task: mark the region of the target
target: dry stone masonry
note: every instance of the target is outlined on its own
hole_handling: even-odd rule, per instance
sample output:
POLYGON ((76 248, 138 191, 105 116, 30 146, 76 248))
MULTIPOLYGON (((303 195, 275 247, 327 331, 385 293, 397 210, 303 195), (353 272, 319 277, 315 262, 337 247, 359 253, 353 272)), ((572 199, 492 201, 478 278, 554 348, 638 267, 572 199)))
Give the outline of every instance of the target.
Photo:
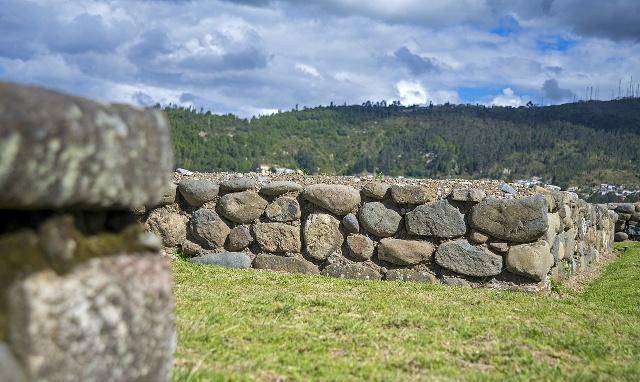
MULTIPOLYGON (((175 187, 168 176, 173 166, 168 124, 160 111, 99 103, 32 87, 0 83, 0 250, 0 381, 165 381, 169 379, 175 340, 169 259, 160 255, 161 241, 136 221, 130 210, 140 211, 175 200, 175 187)), ((160 215, 148 222, 155 231, 161 231, 167 246, 182 246, 187 238, 187 224, 195 219, 180 213, 160 215)), ((210 193, 194 192, 193 203, 211 201, 210 193)), ((226 244, 223 239, 212 246, 226 244)))
POLYGON ((627 240, 640 241, 640 203, 633 204, 629 203, 611 203, 607 205, 609 209, 614 211, 617 213, 618 219, 615 224, 615 241, 623 241, 627 240))
POLYGON ((352 177, 290 176, 215 173, 211 174, 175 174, 176 193, 174 202, 148 211, 142 216, 150 230, 158 234, 169 251, 178 250, 199 263, 315 274, 357 279, 407 281, 535 290, 548 288, 551 280, 564 280, 586 270, 592 261, 612 251, 614 228, 619 215, 605 206, 588 204, 572 193, 543 189, 516 188, 492 181, 426 181, 403 179, 386 179, 382 181, 352 177), (193 190, 210 190, 207 200, 193 198, 193 190))

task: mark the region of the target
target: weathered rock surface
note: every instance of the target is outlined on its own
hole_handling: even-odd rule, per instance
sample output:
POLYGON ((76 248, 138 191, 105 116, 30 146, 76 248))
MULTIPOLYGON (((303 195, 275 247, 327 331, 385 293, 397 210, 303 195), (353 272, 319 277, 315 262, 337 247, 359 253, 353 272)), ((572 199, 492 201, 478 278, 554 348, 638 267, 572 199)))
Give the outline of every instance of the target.
POLYGON ((402 218, 399 213, 386 207, 381 202, 371 202, 366 204, 359 210, 359 219, 366 230, 375 236, 383 238, 393 236, 399 228, 402 218))
POLYGON ((562 232, 563 227, 562 222, 560 216, 556 213, 548 213, 547 215, 548 227, 545 240, 549 243, 553 243, 555 238, 558 233, 562 232))
POLYGON ((502 270, 502 257, 483 248, 471 245, 467 240, 461 239, 447 242, 440 245, 436 251, 435 258, 436 263, 447 269, 464 275, 478 277, 486 277, 500 274, 502 270))
POLYGON ((332 253, 339 249, 342 245, 344 238, 339 228, 340 224, 340 220, 331 215, 322 213, 315 213, 308 216, 304 226, 304 237, 306 250, 310 257, 320 260, 324 260, 332 253))
POLYGON ((437 195, 435 191, 419 185, 392 185, 390 188, 392 200, 396 203, 406 205, 415 205, 424 204, 435 200, 437 195))
POLYGON ((301 258, 274 255, 258 254, 254 260, 253 267, 259 269, 265 269, 284 272, 293 273, 320 274, 318 268, 312 263, 301 258))
POLYGON ((371 239, 364 235, 358 234, 351 234, 346 239, 350 257, 356 260, 361 261, 369 260, 372 256, 375 248, 374 243, 371 239))
POLYGON ((252 235, 249 229, 245 226, 240 225, 233 228, 230 232, 228 238, 228 249, 232 251, 240 251, 252 244, 254 240, 252 235))
POLYGON ((187 217, 176 212, 171 212, 159 210, 154 212, 147 221, 150 230, 160 237, 164 246, 170 247, 174 247, 179 245, 186 240, 187 230, 187 217))
POLYGON ((497 252, 504 253, 508 252, 509 247, 508 243, 504 242, 496 241, 492 241, 488 243, 488 247, 497 252))
POLYGON ((382 200, 386 195, 390 187, 389 185, 381 182, 367 182, 362 185, 361 191, 364 195, 372 199, 378 200, 382 200))
POLYGON ((162 195, 159 201, 156 206, 151 206, 154 207, 169 205, 174 204, 176 200, 177 188, 177 184, 173 183, 171 183, 162 195))
POLYGON ((297 253, 301 252, 301 246, 300 227, 288 225, 284 223, 261 223, 254 226, 254 231, 257 242, 264 251, 276 253, 297 253))
POLYGON ((551 268, 554 264, 554 259, 550 251, 549 244, 543 240, 533 243, 516 245, 511 246, 507 254, 506 261, 507 270, 513 273, 527 277, 536 281, 540 281, 544 279, 551 268))
POLYGON ((242 269, 251 267, 251 257, 245 253, 241 252, 223 252, 219 253, 209 252, 191 259, 193 262, 204 265, 215 265, 230 268, 237 268, 242 269))
POLYGON ((486 193, 482 190, 478 189, 459 188, 452 190, 448 198, 453 201, 464 202, 472 202, 476 203, 480 202, 486 198, 486 193))
POLYGON ((209 180, 201 179, 191 179, 187 178, 180 181, 177 187, 178 190, 188 204, 195 207, 199 207, 206 203, 215 199, 219 192, 219 186, 215 183, 209 180))
POLYGON ((156 205, 171 182, 170 176, 173 166, 173 153, 167 119, 161 111, 154 109, 143 109, 122 105, 100 103, 35 87, 0 82, 0 190, 0 208, 17 209, 89 208, 93 209, 116 208, 125 209, 156 205))
POLYGON ((614 240, 617 242, 625 241, 628 240, 629 237, 627 233, 625 232, 616 232, 614 236, 614 240))
POLYGON ((432 236, 440 238, 452 238, 461 236, 466 233, 466 225, 464 220, 464 216, 458 209, 454 207, 446 200, 441 200, 433 203, 418 206, 412 211, 405 215, 405 222, 407 231, 412 234, 423 236, 432 236))
POLYGON ((249 190, 255 188, 257 184, 256 180, 246 177, 233 177, 223 180, 220 184, 220 188, 226 191, 237 192, 249 190))
POLYGON ((227 194, 221 197, 218 203, 220 213, 226 218, 237 223, 250 223, 259 218, 264 211, 268 203, 254 191, 244 191, 242 192, 236 192, 227 194))
POLYGON ((381 276, 380 273, 370 267, 358 263, 354 264, 347 264, 335 263, 329 265, 322 270, 321 274, 329 276, 349 279, 372 280, 380 280, 381 276))
POLYGON ((213 210, 206 208, 200 208, 194 212, 191 218, 190 225, 191 233, 196 242, 206 248, 217 248, 223 246, 230 232, 230 229, 227 225, 213 210))
POLYGON ((77 266, 71 273, 60 277, 51 270, 35 273, 14 284, 9 293, 9 342, 30 380, 75 381, 168 381, 172 364, 172 355, 177 341, 173 326, 173 299, 171 291, 172 283, 168 259, 153 255, 120 256, 95 258, 77 266))
POLYGON ((469 240, 477 244, 483 244, 487 242, 489 238, 488 236, 480 232, 472 229, 469 235, 469 240))
POLYGON ((298 220, 301 216, 300 206, 297 200, 291 197, 284 196, 278 198, 268 205, 265 211, 267 218, 272 221, 283 222, 298 220))
POLYGON ((259 192, 265 195, 272 196, 276 196, 292 192, 302 192, 303 187, 297 183, 290 181, 275 181, 266 184, 262 186, 259 192))
POLYGON ((378 248, 378 259, 399 265, 414 265, 425 261, 429 259, 435 249, 433 244, 425 241, 407 240, 389 238, 385 238, 380 241, 378 248))
POLYGON ((361 200, 359 192, 354 188, 349 186, 328 184, 316 184, 305 187, 303 193, 304 198, 312 203, 333 213, 340 216, 345 215, 353 211, 359 205, 361 200))
POLYGON ((191 241, 187 240, 185 240, 181 245, 180 247, 184 255, 191 257, 199 256, 205 252, 207 251, 199 245, 191 241))
POLYGON ((621 203, 616 206, 615 211, 619 213, 632 214, 635 212, 635 207, 633 204, 629 203, 621 203))
POLYGON ((349 233, 358 233, 360 229, 360 226, 357 217, 352 213, 345 215, 342 220, 342 223, 345 230, 349 233))
POLYGON ((436 276, 428 272, 414 269, 394 269, 388 270, 385 276, 385 280, 394 281, 405 281, 427 283, 438 283, 436 276))
POLYGON ((508 199, 488 198, 472 207, 468 222, 472 227, 498 239, 517 242, 525 242, 535 240, 546 234, 548 228, 546 199, 542 196, 534 196, 518 199, 508 199))

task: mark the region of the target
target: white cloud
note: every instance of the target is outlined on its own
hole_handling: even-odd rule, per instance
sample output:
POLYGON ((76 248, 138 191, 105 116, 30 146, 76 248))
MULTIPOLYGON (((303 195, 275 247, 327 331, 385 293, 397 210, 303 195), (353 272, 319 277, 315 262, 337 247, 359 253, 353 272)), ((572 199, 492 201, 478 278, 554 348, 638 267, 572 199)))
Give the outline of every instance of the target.
POLYGON ((309 75, 313 77, 321 77, 320 73, 318 71, 315 67, 306 64, 300 63, 296 63, 295 68, 301 72, 305 74, 309 75))
POLYGON ((421 84, 417 82, 412 82, 403 80, 396 83, 396 91, 401 103, 405 105, 424 104, 427 102, 427 91, 421 84))
POLYGON ((516 107, 524 105, 522 98, 514 93, 514 91, 510 88, 506 88, 502 90, 502 94, 495 97, 493 99, 491 102, 491 105, 502 106, 507 106, 516 107))

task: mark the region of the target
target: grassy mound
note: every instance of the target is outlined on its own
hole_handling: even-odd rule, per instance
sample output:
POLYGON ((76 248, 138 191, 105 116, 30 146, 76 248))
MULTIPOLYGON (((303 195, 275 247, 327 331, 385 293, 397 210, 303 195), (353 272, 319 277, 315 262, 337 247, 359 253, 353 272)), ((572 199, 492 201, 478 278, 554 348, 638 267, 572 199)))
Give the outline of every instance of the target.
POLYGON ((640 380, 640 244, 625 243, 629 248, 607 267, 603 275, 581 293, 567 291, 544 295, 410 283, 353 281, 316 276, 288 275, 252 270, 234 270, 196 265, 183 260, 175 260, 173 266, 177 304, 178 345, 174 375, 176 380, 416 380, 640 380))

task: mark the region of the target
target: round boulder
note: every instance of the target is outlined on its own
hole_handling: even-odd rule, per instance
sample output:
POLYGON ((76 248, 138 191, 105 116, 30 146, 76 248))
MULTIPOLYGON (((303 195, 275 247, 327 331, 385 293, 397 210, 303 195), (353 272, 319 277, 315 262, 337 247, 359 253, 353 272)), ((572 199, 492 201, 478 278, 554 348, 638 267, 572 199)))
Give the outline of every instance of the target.
POLYGON ((440 238, 452 238, 461 236, 466 233, 466 226, 463 215, 457 208, 452 206, 447 200, 442 200, 432 203, 418 206, 412 211, 406 214, 405 221, 407 231, 412 234, 422 236, 432 236, 440 238))
POLYGON ((378 259, 399 265, 414 265, 429 259, 435 248, 433 244, 427 241, 405 240, 389 238, 385 238, 380 241, 378 248, 378 259))
POLYGON ((265 213, 269 220, 279 222, 286 222, 300 219, 301 215, 300 205, 296 199, 291 197, 284 196, 278 198, 267 206, 265 213))
POLYGON ((350 257, 356 260, 363 261, 370 259, 373 254, 374 250, 374 243, 371 239, 364 235, 358 234, 351 234, 346 239, 350 257))
POLYGON ((221 197, 218 203, 219 210, 223 216, 232 221, 238 223, 248 223, 252 222, 260 217, 264 211, 268 203, 254 191, 244 191, 242 192, 230 193, 221 197))
POLYGON ((340 221, 331 215, 322 213, 316 213, 309 215, 304 226, 304 237, 306 249, 309 256, 319 260, 324 260, 332 253, 339 249, 342 245, 344 238, 340 230, 340 221))
POLYGON ((187 228, 186 230, 187 217, 176 212, 166 210, 162 208, 154 211, 147 221, 150 230, 160 237, 164 246, 173 247, 180 245, 186 240, 187 228))
POLYGON ((233 228, 230 232, 228 238, 228 248, 232 251, 240 251, 249 246, 254 240, 249 229, 245 226, 240 225, 233 228))
POLYGON ((282 223, 261 223, 254 226, 254 231, 256 238, 256 240, 263 251, 277 253, 299 253, 301 250, 301 245, 300 230, 299 226, 293 226, 282 223))
POLYGON ((400 214, 393 210, 386 207, 380 202, 371 202, 366 204, 359 210, 359 219, 366 230, 377 237, 383 238, 393 236, 399 228, 400 224, 402 218, 400 214))
POLYGON ((316 184, 305 187, 303 194, 304 198, 310 202, 337 215, 343 216, 356 209, 361 200, 359 191, 352 187, 343 185, 323 184, 316 184))
POLYGON ((178 191, 187 202, 190 205, 194 207, 199 207, 206 203, 215 199, 219 192, 219 186, 215 183, 209 180, 203 179, 182 179, 177 186, 178 191))
POLYGON ((527 277, 536 281, 540 281, 544 279, 551 268, 554 264, 554 258, 551 253, 549 245, 545 240, 536 242, 511 246, 507 254, 506 260, 507 270, 513 273, 527 277))
POLYGON ((342 220, 343 226, 347 232, 352 233, 358 233, 360 229, 358 220, 356 216, 352 213, 345 215, 342 220))
POLYGON ((191 218, 190 225, 191 233, 197 243, 206 248, 216 248, 223 247, 226 240, 230 232, 230 228, 226 224, 213 210, 205 208, 200 208, 194 212, 191 218))
POLYGON ((390 187, 389 185, 381 182, 367 182, 363 184, 361 191, 364 195, 372 199, 380 200, 384 199, 384 198, 388 191, 390 187))

